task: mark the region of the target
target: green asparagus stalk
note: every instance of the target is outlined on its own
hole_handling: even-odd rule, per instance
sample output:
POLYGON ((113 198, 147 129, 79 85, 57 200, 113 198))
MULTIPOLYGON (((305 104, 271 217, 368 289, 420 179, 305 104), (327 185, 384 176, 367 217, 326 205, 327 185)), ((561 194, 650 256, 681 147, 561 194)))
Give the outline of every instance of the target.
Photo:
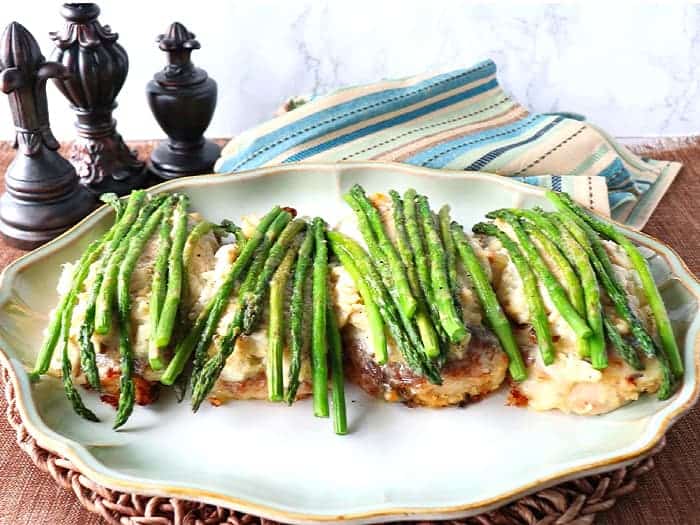
POLYGON ((371 228, 382 251, 398 294, 402 311, 407 318, 412 319, 418 306, 416 300, 413 296, 404 266, 396 250, 384 228, 380 214, 367 197, 362 187, 357 184, 350 189, 350 194, 355 200, 355 206, 349 201, 356 213, 364 213, 368 220, 371 228))
POLYGON ((219 226, 222 230, 231 234, 235 236, 237 242, 241 247, 246 243, 246 238, 241 228, 230 220, 223 220, 219 226))
POLYGON ((183 370, 196 346, 200 351, 196 358, 193 367, 193 378, 201 366, 214 333, 224 309, 228 303, 231 294, 236 281, 240 275, 247 267, 258 247, 262 245, 265 253, 272 240, 290 219, 290 215, 276 206, 264 216, 251 237, 246 243, 214 296, 200 314, 191 330, 187 335, 177 346, 173 357, 161 378, 161 382, 166 385, 171 385, 183 370), (268 232, 274 222, 280 215, 284 216, 275 228, 276 232, 268 232))
POLYGON ((317 217, 313 220, 312 229, 315 239, 315 245, 312 278, 313 285, 312 292, 312 340, 311 353, 312 375, 312 387, 314 411, 314 415, 318 417, 329 417, 328 394, 328 374, 327 357, 328 353, 327 326, 328 300, 328 252, 325 234, 325 225, 322 219, 317 217))
POLYGON ((435 219, 425 196, 420 195, 415 199, 421 221, 423 235, 427 243, 430 266, 430 275, 431 285, 436 301, 442 327, 452 343, 460 343, 469 333, 457 312, 448 281, 445 253, 435 219))
MULTIPOLYGON (((73 384, 72 375, 72 365, 68 353, 70 329, 72 321, 73 312, 79 291, 94 259, 99 253, 104 244, 102 240, 92 242, 79 262, 73 277, 70 290, 66 295, 65 305, 60 314, 61 318, 61 323, 59 341, 61 346, 62 380, 65 393, 76 413, 87 420, 98 422, 96 415, 85 406, 78 391, 73 384)), ((97 380, 99 386, 99 376, 97 380)))
POLYGON ((569 301, 565 291, 556 278, 547 267, 534 244, 525 231, 520 221, 513 215, 505 211, 501 216, 512 228, 527 260, 536 275, 546 288, 556 308, 569 325, 578 339, 586 339, 591 336, 592 332, 586 321, 576 310, 569 301))
POLYGON ((500 217, 504 212, 508 212, 516 216, 516 217, 528 220, 541 230, 552 240, 559 243, 560 237, 557 228, 549 221, 540 208, 531 209, 511 208, 493 210, 485 215, 490 219, 495 219, 500 217))
POLYGON ((161 350, 156 343, 156 337, 158 324, 163 303, 165 298, 168 261, 172 243, 171 237, 172 225, 172 214, 168 213, 164 220, 161 223, 159 234, 158 249, 154 269, 149 307, 150 334, 149 341, 149 364, 153 370, 161 370, 165 365, 163 361, 161 350))
MULTIPOLYGON (((283 211, 276 216, 265 232, 259 248, 238 291, 238 300, 233 319, 220 343, 218 352, 204 363, 204 358, 209 345, 206 340, 210 341, 218 324, 212 324, 214 309, 210 314, 205 327, 195 350, 194 368, 197 373, 193 373, 194 381, 192 396, 192 405, 193 411, 197 411, 202 402, 214 385, 225 365, 226 361, 235 349, 235 343, 243 331, 244 315, 244 298, 254 291, 264 266, 272 249, 270 246, 285 228, 291 219, 290 212, 283 211)), ((252 240, 252 236, 244 248, 244 252, 252 240)))
POLYGON ((309 267, 311 266, 314 243, 314 235, 308 230, 300 247, 296 265, 294 271, 290 309, 290 343, 291 355, 289 371, 289 379, 286 397, 286 402, 291 405, 295 401, 299 385, 299 377, 301 369, 304 340, 303 330, 305 307, 305 289, 309 267))
POLYGON ((598 219, 591 214, 587 213, 574 202, 568 194, 562 193, 547 192, 547 196, 561 212, 566 209, 588 223, 595 231, 619 245, 625 250, 640 278, 647 299, 655 319, 662 346, 668 357, 673 373, 678 377, 682 377, 684 369, 681 356, 663 300, 651 274, 648 264, 636 246, 623 234, 613 226, 598 219))
POLYGON ((575 270, 572 266, 567 258, 557 245, 538 227, 531 223, 527 222, 523 222, 524 229, 528 235, 542 246, 542 253, 551 259, 562 275, 562 283, 571 304, 580 315, 585 315, 585 302, 582 284, 575 270))
MULTIPOLYGON (((582 318, 585 319, 585 304, 582 285, 577 274, 570 264, 568 260, 553 241, 552 241, 540 230, 530 222, 523 221, 522 226, 526 233, 533 241, 537 241, 541 247, 543 255, 549 258, 559 270, 562 276, 562 284, 571 305, 582 318)), ((591 357, 590 338, 577 337, 577 341, 579 356, 583 358, 591 357)), ((607 366, 607 361, 603 367, 607 366)), ((603 363, 597 363, 599 366, 603 363)))
POLYGON ((385 324, 409 367, 416 372, 423 375, 433 384, 441 384, 441 378, 438 368, 424 354, 419 345, 416 345, 417 336, 408 334, 412 324, 405 322, 397 305, 386 288, 378 271, 373 265, 371 259, 360 245, 350 238, 338 232, 328 232, 328 237, 332 249, 344 267, 349 268, 355 267, 366 283, 368 292, 372 294, 372 298, 380 312, 385 324))
POLYGON ((263 305, 263 298, 270 281, 275 271, 280 264, 288 250, 298 236, 306 227, 306 222, 302 219, 295 219, 286 226, 275 243, 270 250, 269 254, 259 274, 252 290, 243 297, 242 307, 244 312, 243 323, 243 333, 247 334, 251 333, 258 318, 263 305))
POLYGON ((440 229, 440 234, 443 245, 445 249, 445 255, 447 270, 448 281, 449 285, 457 311, 461 319, 461 305, 459 297, 459 287, 457 268, 457 252, 451 232, 451 226, 452 220, 450 216, 450 209, 449 205, 444 205, 439 211, 438 218, 440 229))
MULTIPOLYGON (((122 223, 118 228, 106 252, 106 263, 100 275, 98 294, 96 300, 94 319, 94 332, 103 335, 108 334, 112 327, 112 311, 115 305, 115 299, 119 267, 124 256, 130 238, 137 233, 160 204, 166 196, 155 196, 139 210, 135 219, 129 223, 130 228, 122 228, 122 223)), ((134 212, 129 209, 130 202, 121 220, 130 219, 134 212)))
POLYGON ((182 255, 183 265, 185 272, 188 270, 193 256, 194 250, 201 239, 206 235, 217 228, 216 225, 208 221, 203 221, 196 224, 188 234, 185 242, 182 255))
POLYGON ((157 348, 165 348, 170 342, 176 318, 180 304, 184 278, 183 273, 183 252, 187 235, 187 226, 188 220, 187 211, 189 200, 187 196, 180 194, 173 219, 174 226, 173 235, 173 240, 168 260, 168 275, 166 293, 159 319, 155 340, 157 348))
POLYGON ((368 318, 370 329, 370 337, 375 355, 376 362, 380 365, 386 364, 388 360, 388 356, 386 336, 384 329, 384 322, 378 306, 374 299, 374 294, 365 278, 360 272, 350 256, 349 258, 342 250, 339 254, 330 242, 333 249, 341 263, 353 280, 362 298, 368 318))
POLYGON ((285 311, 284 306, 287 284, 300 246, 293 244, 288 250, 281 263, 275 272, 270 283, 270 289, 269 306, 270 310, 269 319, 268 338, 269 342, 266 373, 268 388, 268 397, 270 401, 282 401, 284 396, 283 357, 285 342, 285 311))
POLYGON ((434 327, 437 332, 439 340, 443 346, 449 345, 449 339, 442 328, 438 306, 434 295, 430 278, 430 267, 419 222, 417 217, 416 202, 416 193, 414 189, 410 189, 405 192, 403 202, 404 208, 403 208, 406 225, 406 230, 409 242, 410 249, 414 257, 415 266, 417 278, 431 319, 434 327))
POLYGON ((597 369, 602 369, 606 367, 608 362, 599 286, 594 269, 585 250, 572 235, 558 217, 554 216, 547 217, 541 214, 537 214, 541 221, 554 228, 554 234, 562 247, 567 257, 576 270, 580 278, 583 291, 587 321, 593 332, 589 341, 590 356, 593 367, 597 369))
POLYGON ((618 331, 609 317, 606 315, 602 317, 606 335, 617 352, 630 366, 637 370, 643 370, 644 367, 635 348, 626 342, 618 331))
POLYGON ((494 224, 484 223, 478 223, 473 228, 474 233, 478 233, 496 237, 507 251, 522 280, 531 322, 538 340, 538 344, 544 365, 553 364, 555 357, 555 351, 552 341, 548 319, 542 299, 537 285, 537 281, 534 273, 517 244, 504 232, 494 224))
POLYGON ((420 283, 414 262, 406 225, 406 219, 402 200, 396 191, 392 190, 389 193, 392 199, 393 216, 396 233, 396 239, 398 252, 406 270, 406 274, 413 294, 417 302, 417 307, 415 318, 425 352, 431 359, 440 356, 440 341, 430 315, 420 283))
POLYGON ((85 406, 79 393, 75 387, 72 380, 72 365, 68 353, 69 335, 72 317, 73 306, 76 299, 76 294, 72 289, 69 293, 69 301, 62 315, 60 341, 62 349, 62 381, 65 393, 75 412, 82 417, 87 420, 95 422, 99 421, 96 415, 89 409, 85 406))
POLYGON ((161 222, 166 211, 172 204, 172 200, 169 198, 164 200, 155 212, 150 215, 143 228, 138 231, 129 239, 125 255, 119 269, 117 284, 117 298, 119 333, 119 346, 121 374, 120 379, 120 394, 114 426, 115 429, 119 428, 127 421, 133 410, 135 399, 135 388, 133 380, 133 371, 134 367, 130 336, 131 321, 130 316, 131 305, 129 288, 132 274, 145 245, 161 222))
POLYGON ((342 347, 341 336, 333 307, 329 303, 327 315, 327 333, 329 352, 329 357, 331 372, 331 381, 333 412, 333 420, 335 433, 339 435, 344 435, 348 433, 347 422, 347 416, 344 383, 342 347))
POLYGON ((61 299, 53 314, 52 319, 47 330, 47 335, 37 358, 34 369, 30 374, 30 378, 35 381, 48 370, 55 348, 60 338, 63 322, 64 313, 69 306, 70 302, 70 296, 73 289, 81 286, 88 274, 91 265, 99 255, 103 244, 96 241, 91 244, 81 257, 74 270, 71 279, 71 289, 61 299))
POLYGON ((504 351, 509 359, 509 371, 514 381, 522 381, 527 378, 527 371, 509 322, 503 311, 493 288, 483 267, 466 236, 461 226, 456 223, 452 223, 450 230, 457 251, 470 278, 487 321, 499 340, 504 351))

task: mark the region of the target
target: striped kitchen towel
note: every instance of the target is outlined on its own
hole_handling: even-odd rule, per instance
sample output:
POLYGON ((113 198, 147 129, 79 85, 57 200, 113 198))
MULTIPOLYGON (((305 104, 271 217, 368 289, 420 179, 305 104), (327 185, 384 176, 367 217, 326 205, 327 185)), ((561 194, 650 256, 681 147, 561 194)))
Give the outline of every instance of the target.
POLYGON ((579 115, 568 113, 532 114, 510 97, 497 83, 495 62, 488 60, 470 68, 437 75, 425 75, 349 88, 311 100, 234 138, 223 150, 215 168, 218 173, 227 173, 292 162, 392 161, 439 169, 482 171, 515 178, 527 183, 569 192, 580 202, 629 225, 642 228, 681 167, 681 163, 641 159, 579 115))

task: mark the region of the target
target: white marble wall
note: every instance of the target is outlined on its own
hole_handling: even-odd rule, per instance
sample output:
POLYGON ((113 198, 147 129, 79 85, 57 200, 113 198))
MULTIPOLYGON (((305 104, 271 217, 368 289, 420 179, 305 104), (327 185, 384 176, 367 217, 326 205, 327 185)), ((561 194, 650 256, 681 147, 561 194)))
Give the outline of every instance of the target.
MULTIPOLYGON (((664 4, 599 3, 552 5, 492 3, 480 4, 464 1, 416 0, 326 0, 230 1, 220 0, 142 0, 138 3, 119 0, 102 0, 102 21, 116 29, 131 58, 131 68, 116 114, 122 134, 129 140, 163 136, 147 108, 143 88, 154 72, 164 64, 153 38, 176 19, 197 34, 203 48, 193 56, 218 81, 220 94, 217 112, 209 131, 209 136, 229 136, 268 118, 287 96, 302 93, 322 93, 344 85, 369 82, 377 78, 404 76, 430 69, 466 66, 490 56, 500 66, 499 80, 522 102, 535 111, 567 110, 581 113, 619 136, 700 134, 700 5, 670 3, 664 4), (142 14, 132 15, 135 4, 142 14)), ((52 51, 47 32, 61 26, 58 1, 5 1, 0 16, 0 25, 19 20, 35 34, 46 55, 52 51)), ((63 98, 50 85, 50 106, 53 129, 61 141, 73 137, 72 116, 63 98)), ((13 136, 7 102, 0 99, 0 140, 13 136)))

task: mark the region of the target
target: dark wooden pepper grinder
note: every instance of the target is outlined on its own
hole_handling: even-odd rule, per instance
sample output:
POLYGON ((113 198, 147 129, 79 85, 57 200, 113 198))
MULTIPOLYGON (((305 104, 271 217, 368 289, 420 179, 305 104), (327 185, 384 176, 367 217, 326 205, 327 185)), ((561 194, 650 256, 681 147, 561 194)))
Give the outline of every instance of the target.
POLYGON ((5 29, 0 42, 0 89, 8 95, 16 131, 15 147, 19 151, 5 173, 6 192, 0 198, 0 233, 10 244, 23 249, 32 249, 55 237, 73 225, 94 209, 98 203, 96 197, 80 185, 73 166, 56 151, 59 146, 50 129, 46 92, 46 82, 48 78, 63 78, 69 73, 62 65, 52 62, 46 62, 34 37, 19 23, 13 22, 5 29))
POLYGON ((148 83, 146 90, 150 107, 158 123, 168 136, 169 140, 161 142, 151 155, 151 170, 164 180, 183 176, 211 173, 215 162, 220 154, 220 146, 203 138, 203 134, 210 122, 215 109, 217 98, 217 84, 205 71, 194 66, 190 58, 191 51, 201 48, 195 36, 181 24, 176 22, 171 25, 167 34, 159 35, 158 40, 160 48, 168 54, 168 65, 155 75, 153 80, 148 83))
POLYGON ((61 12, 67 23, 63 30, 51 33, 56 49, 53 56, 56 61, 63 64, 72 75, 54 80, 57 87, 69 101, 77 116, 76 125, 78 136, 71 151, 71 158, 82 183, 97 193, 110 191, 122 195, 137 187, 142 187, 146 181, 146 166, 126 145, 116 130, 116 122, 111 115, 117 105, 115 100, 125 81, 129 65, 127 53, 117 42, 118 34, 112 32, 108 25, 103 26, 97 19, 101 9, 94 3, 72 3, 63 5, 61 12))

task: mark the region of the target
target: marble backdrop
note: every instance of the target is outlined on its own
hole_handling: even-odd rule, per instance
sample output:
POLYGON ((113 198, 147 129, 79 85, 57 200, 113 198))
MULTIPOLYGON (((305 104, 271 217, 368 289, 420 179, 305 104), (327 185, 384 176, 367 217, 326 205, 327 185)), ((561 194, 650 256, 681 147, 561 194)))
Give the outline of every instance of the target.
MULTIPOLYGON (((268 118, 286 97, 297 94, 320 94, 349 84, 366 83, 378 78, 404 76, 427 70, 464 67, 490 56, 499 64, 499 79, 514 96, 534 111, 571 111, 581 113, 618 136, 650 136, 700 133, 700 5, 673 3, 662 4, 598 3, 552 5, 413 0, 331 1, 316 0, 242 1, 208 0, 193 1, 155 0, 132 2, 103 0, 101 21, 112 26, 130 55, 131 69, 116 114, 122 134, 129 140, 163 136, 147 108, 143 86, 165 62, 153 39, 173 21, 181 21, 198 36, 203 48, 193 54, 195 61, 209 71, 219 84, 219 105, 208 135, 219 137, 230 136, 268 118)), ((4 4, 0 17, 2 26, 16 19, 34 33, 47 56, 52 50, 47 33, 60 27, 59 2, 28 0, 4 4)), ((50 86, 51 121, 59 140, 71 139, 73 117, 64 99, 50 86)), ((0 139, 13 136, 7 102, 0 99, 0 139)))

